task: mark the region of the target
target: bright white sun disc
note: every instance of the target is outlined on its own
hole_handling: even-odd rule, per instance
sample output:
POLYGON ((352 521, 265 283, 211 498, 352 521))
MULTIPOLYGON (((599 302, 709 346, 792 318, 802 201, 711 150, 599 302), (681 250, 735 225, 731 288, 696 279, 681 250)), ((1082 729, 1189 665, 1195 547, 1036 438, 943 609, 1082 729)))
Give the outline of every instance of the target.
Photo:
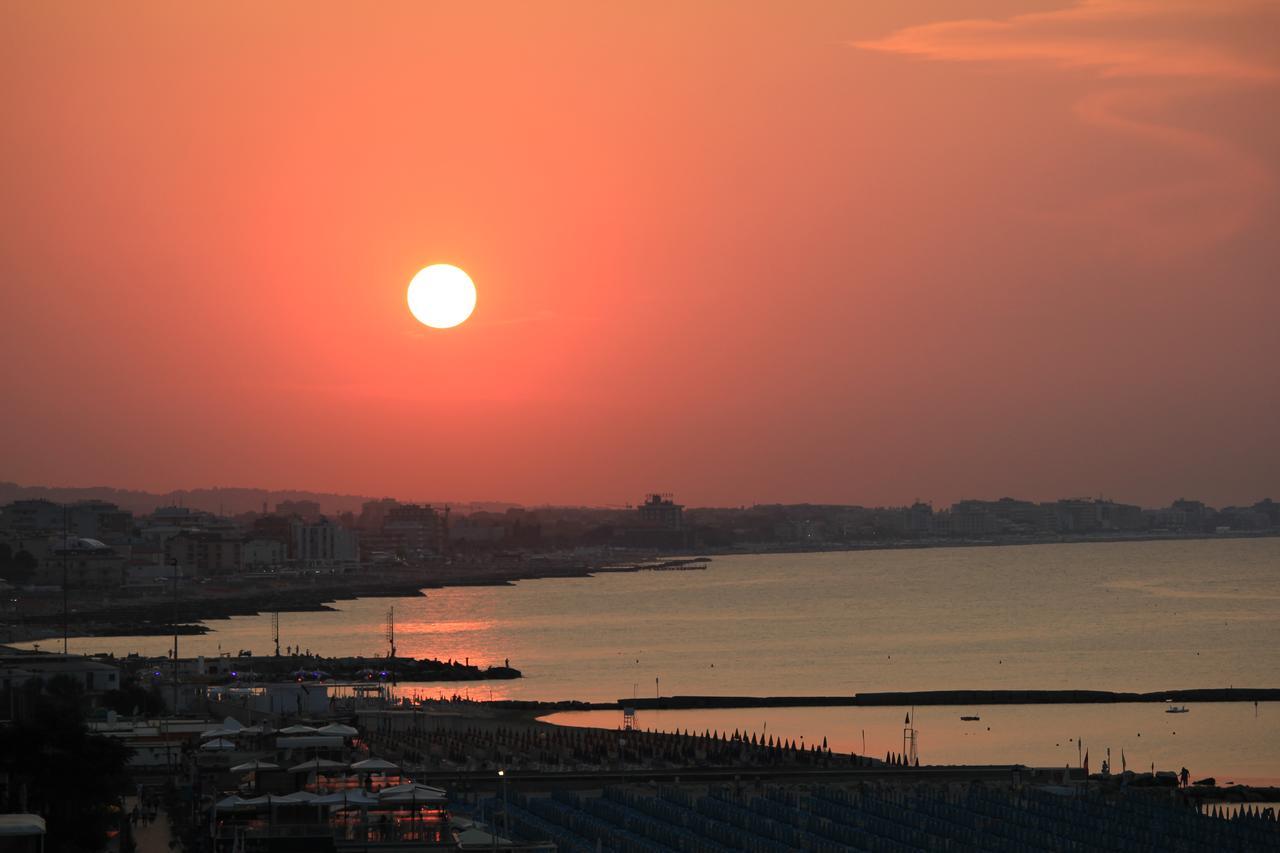
POLYGON ((427 326, 440 329, 455 327, 468 319, 476 306, 476 288, 467 273, 455 266, 448 264, 434 264, 419 271, 410 282, 407 295, 409 309, 416 319, 427 326))

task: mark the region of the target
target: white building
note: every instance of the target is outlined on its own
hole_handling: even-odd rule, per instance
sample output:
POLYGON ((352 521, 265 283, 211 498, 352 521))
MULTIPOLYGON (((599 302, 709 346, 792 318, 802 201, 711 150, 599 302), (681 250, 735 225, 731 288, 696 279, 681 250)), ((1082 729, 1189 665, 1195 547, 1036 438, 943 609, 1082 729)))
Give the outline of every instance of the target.
POLYGON ((286 545, 278 540, 262 538, 256 538, 245 541, 242 548, 242 563, 245 568, 251 570, 258 570, 277 567, 285 564, 288 558, 288 550, 286 545))
POLYGON ((295 561, 306 566, 328 566, 359 563, 359 546, 355 534, 324 518, 314 524, 296 520, 292 525, 295 561))

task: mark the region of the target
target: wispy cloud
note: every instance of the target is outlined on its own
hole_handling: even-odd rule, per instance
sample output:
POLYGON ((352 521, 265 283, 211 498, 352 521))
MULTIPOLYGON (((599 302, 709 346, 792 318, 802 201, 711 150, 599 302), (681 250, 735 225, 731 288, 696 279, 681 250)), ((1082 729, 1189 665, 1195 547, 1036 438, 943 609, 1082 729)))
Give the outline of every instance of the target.
POLYGON ((1136 246, 1161 252, 1217 244, 1245 227, 1274 182, 1268 164, 1221 135, 1178 125, 1168 117, 1175 99, 1280 83, 1280 3, 1272 0, 1083 0, 1061 10, 1018 15, 1002 20, 973 19, 936 22, 905 28, 879 39, 854 43, 858 48, 940 61, 975 62, 1022 67, 1037 66, 1088 74, 1096 85, 1073 106, 1080 120, 1183 155, 1196 164, 1184 177, 1140 190, 1108 195, 1090 212, 1121 228, 1136 246))

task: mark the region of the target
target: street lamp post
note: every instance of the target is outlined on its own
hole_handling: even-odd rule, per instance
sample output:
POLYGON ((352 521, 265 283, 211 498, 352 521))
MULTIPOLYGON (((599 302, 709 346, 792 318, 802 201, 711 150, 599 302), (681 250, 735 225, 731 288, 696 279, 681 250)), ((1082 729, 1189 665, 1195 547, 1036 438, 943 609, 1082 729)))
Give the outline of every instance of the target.
MULTIPOLYGON (((498 774, 503 805, 504 834, 509 838, 509 820, 507 810, 507 794, 505 769, 499 769, 498 774)), ((490 826, 491 836, 491 842, 492 850, 496 852, 498 848, 497 825, 496 814, 490 826)))
POLYGON ((63 580, 62 588, 63 596, 63 653, 65 657, 68 653, 69 615, 68 586, 68 571, 69 529, 68 508, 64 503, 63 508, 63 521, 62 558, 63 580))

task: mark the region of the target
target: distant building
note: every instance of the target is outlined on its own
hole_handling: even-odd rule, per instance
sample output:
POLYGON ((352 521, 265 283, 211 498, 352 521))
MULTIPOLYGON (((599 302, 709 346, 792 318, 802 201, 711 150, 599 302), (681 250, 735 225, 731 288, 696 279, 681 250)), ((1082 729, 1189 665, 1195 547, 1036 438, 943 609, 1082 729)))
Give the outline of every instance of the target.
POLYGON ((228 537, 221 533, 212 531, 183 531, 165 541, 166 564, 175 563, 180 571, 202 577, 236 574, 243 569, 242 542, 239 538, 228 537))
POLYGON ((1097 502, 1089 499, 1064 499, 1057 501, 1054 505, 1059 531, 1071 533, 1079 533, 1094 532, 1102 528, 1097 502))
POLYGON ((399 501, 388 498, 365 502, 362 506, 361 512, 356 522, 357 528, 369 532, 380 532, 391 510, 401 505, 399 501))
POLYGON ((913 534, 926 534, 931 532, 933 524, 933 509, 931 505, 916 500, 908 509, 906 515, 906 530, 913 534))
POLYGON ((250 528, 248 538, 274 541, 280 543, 285 549, 286 560, 294 559, 295 554, 294 519, 285 516, 275 515, 264 515, 254 520, 250 528))
POLYGON ((61 586, 65 576, 68 587, 77 589, 92 588, 110 588, 124 585, 126 559, 110 546, 98 540, 71 536, 53 541, 38 562, 36 580, 37 585, 61 586))
POLYGON ((245 541, 242 548, 242 563, 245 569, 258 570, 278 567, 283 565, 287 562, 289 553, 289 545, 274 539, 260 538, 253 538, 245 541))
POLYGON ((234 532, 234 528, 229 521, 221 519, 208 512, 177 506, 157 508, 151 515, 139 519, 138 534, 146 541, 159 544, 183 531, 210 530, 219 530, 229 533, 234 532))
POLYGON ((1057 517, 1052 508, 1034 502, 1003 497, 996 501, 988 503, 988 509, 996 519, 1000 532, 1025 534, 1053 532, 1057 530, 1057 517))
POLYGON ((638 508, 639 519, 642 526, 667 530, 680 530, 684 529, 683 506, 675 503, 670 494, 650 493, 638 508))
POLYGON ((1182 515, 1184 529, 1199 531, 1205 530, 1210 517, 1213 511, 1201 501, 1191 500, 1181 498, 1172 502, 1170 509, 1182 515))
POLYGON ((449 532, 449 509, 439 512, 429 505, 407 504, 398 504, 387 508, 381 527, 376 531, 366 531, 362 536, 362 549, 367 552, 380 552, 411 560, 431 555, 443 554, 447 551, 449 532))
POLYGON ((68 523, 65 506, 50 501, 41 499, 15 501, 0 509, 0 527, 17 534, 28 536, 35 534, 61 532, 68 523))
POLYGON ((70 678, 80 685, 92 700, 107 691, 118 689, 120 685, 120 668, 88 658, 74 655, 27 653, 0 654, 0 690, 18 687, 32 680, 48 681, 59 676, 70 678))
POLYGON ((326 518, 322 517, 316 522, 293 521, 294 561, 307 566, 328 566, 359 562, 359 547, 355 534, 326 518))
POLYGON ((131 512, 121 509, 115 504, 104 501, 80 501, 68 507, 69 530, 79 536, 98 539, 111 543, 124 543, 133 535, 134 520, 131 512))
POLYGON ((448 537, 451 542, 494 543, 504 540, 507 535, 503 517, 496 517, 488 513, 475 513, 470 516, 454 518, 449 526, 448 537))
POLYGON ((991 511, 987 501, 967 500, 953 504, 950 513, 950 531, 953 536, 985 536, 995 533, 998 528, 996 517, 991 511))

